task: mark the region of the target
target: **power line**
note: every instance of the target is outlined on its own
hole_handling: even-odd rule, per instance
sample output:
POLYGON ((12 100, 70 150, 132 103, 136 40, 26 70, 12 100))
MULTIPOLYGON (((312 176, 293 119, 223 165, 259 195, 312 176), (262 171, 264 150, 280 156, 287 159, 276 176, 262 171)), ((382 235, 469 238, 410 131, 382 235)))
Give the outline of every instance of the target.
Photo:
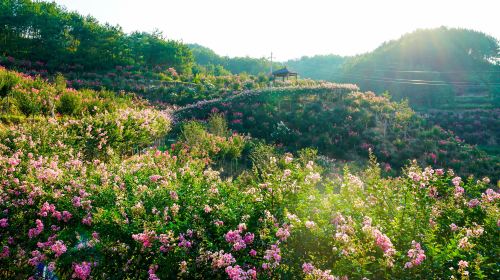
MULTIPOLYGON (((457 71, 459 70, 453 71, 447 71, 427 70, 392 70, 386 69, 388 70, 369 69, 364 71, 371 72, 388 72, 409 73, 500 73, 500 71, 490 70, 480 70, 482 71, 476 70, 463 70, 457 71)), ((380 67, 376 66, 378 67, 376 68, 382 68, 380 67)))
POLYGON ((402 84, 421 85, 449 86, 453 86, 476 87, 485 87, 493 85, 494 86, 500 86, 500 83, 490 83, 482 85, 480 84, 476 84, 465 82, 452 82, 432 80, 423 80, 401 79, 394 78, 374 77, 364 76, 349 74, 331 74, 332 76, 343 77, 354 77, 355 79, 359 79, 368 81, 385 82, 402 84))

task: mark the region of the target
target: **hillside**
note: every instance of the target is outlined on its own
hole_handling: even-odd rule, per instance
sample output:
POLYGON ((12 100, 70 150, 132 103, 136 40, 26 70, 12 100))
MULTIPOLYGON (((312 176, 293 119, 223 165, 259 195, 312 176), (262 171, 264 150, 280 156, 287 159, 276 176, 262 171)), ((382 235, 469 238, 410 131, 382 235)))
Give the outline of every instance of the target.
POLYGON ((500 104, 500 84, 499 45, 498 40, 481 32, 443 27, 436 29, 425 29, 406 34, 396 40, 386 42, 372 52, 352 57, 326 56, 305 57, 285 63, 299 72, 302 77, 331 81, 356 83, 362 89, 375 91, 379 95, 387 90, 395 100, 408 99, 410 106, 430 122, 452 132, 468 142, 479 145, 493 155, 498 156, 498 144, 500 140, 497 127, 498 111, 500 104))
POLYGON ((344 82, 348 81, 358 84, 361 88, 381 93, 387 90, 397 99, 408 98, 413 107, 461 107, 470 108, 498 106, 500 91, 500 66, 493 64, 499 60, 499 44, 497 39, 480 32, 470 30, 449 28, 442 27, 437 29, 424 29, 409 33, 396 40, 386 42, 372 52, 352 57, 321 56, 310 58, 306 57, 286 63, 304 71, 300 75, 310 78, 344 82))
POLYGON ((22 150, 26 153, 37 153, 45 155, 57 154, 61 159, 77 155, 83 160, 97 159, 108 160, 136 152, 141 149, 149 146, 156 140, 165 136, 171 124, 170 116, 149 106, 144 100, 140 100, 133 94, 118 94, 108 91, 76 90, 65 87, 64 79, 60 84, 50 84, 40 79, 35 79, 12 71, 8 71, 0 67, 0 122, 0 138, 4 149, 12 151, 22 150))
MULTIPOLYGON (((205 71, 214 75, 219 75, 232 73, 233 74, 247 73, 253 75, 264 75, 269 73, 271 64, 269 60, 266 58, 234 57, 232 58, 218 55, 212 50, 206 47, 196 44, 188 44, 189 47, 193 54, 195 62, 205 71)), ((280 63, 275 63, 273 63, 273 69, 279 69, 283 65, 280 63)))
MULTIPOLYGON (((0 1, 0 208, 0 279, 58 280, 145 279, 228 279, 232 280, 283 279, 328 280, 367 279, 498 279, 500 234, 500 158, 493 155, 498 148, 498 111, 489 103, 477 110, 423 108, 418 114, 408 101, 394 99, 395 93, 376 94, 352 83, 335 83, 299 78, 279 82, 260 72, 268 68, 265 59, 220 57, 206 48, 166 39, 158 32, 125 34, 119 26, 106 25, 52 3, 26 0, 0 1), (472 144, 484 144, 488 144, 490 155, 472 144), (464 140, 448 128, 465 135, 464 140)), ((359 56, 355 62, 338 56, 319 56, 295 61, 304 71, 320 64, 345 71, 371 63, 375 58, 359 56)), ((488 68, 487 51, 478 56, 471 50, 471 66, 488 68)))
POLYGON ((211 114, 220 112, 226 116, 231 129, 279 145, 292 152, 308 147, 316 148, 321 155, 349 162, 367 161, 370 148, 390 174, 398 174, 402 167, 414 158, 424 165, 430 164, 444 168, 452 168, 461 174, 466 175, 474 173, 484 175, 488 174, 496 178, 500 176, 500 163, 497 158, 491 158, 475 147, 467 144, 451 132, 427 123, 426 119, 419 116, 404 102, 399 103, 391 101, 385 96, 378 96, 371 92, 360 93, 355 85, 324 84, 314 87, 268 89, 240 95, 235 97, 201 104, 175 112, 178 119, 196 118, 202 120, 207 119, 211 114))
POLYGON ((119 26, 114 26, 99 23, 96 19, 90 16, 83 16, 75 12, 70 12, 55 3, 40 1, 33 2, 28 0, 11 0, 0 2, 0 46, 1 54, 19 60, 24 60, 31 65, 43 66, 48 72, 63 71, 79 71, 92 72, 113 69, 118 66, 152 67, 167 64, 182 73, 190 73, 193 59, 186 45, 173 40, 166 40, 160 32, 147 33, 141 32, 135 32, 131 34, 125 34, 119 26))
MULTIPOLYGON (((487 177, 481 180, 460 178, 452 171, 428 167, 421 169, 414 163, 406 167, 400 177, 382 177, 388 171, 386 165, 381 168, 372 154, 368 164, 354 174, 346 164, 341 171, 310 148, 284 153, 278 148, 229 130, 223 117, 214 114, 205 124, 191 121, 181 125, 178 137, 172 145, 141 149, 169 131, 171 118, 168 114, 151 108, 145 103, 109 92, 77 91, 1 69, 2 104, 8 101, 10 113, 19 118, 2 118, 0 129, 0 246, 0 277, 4 279, 33 278, 107 279, 112 274, 114 278, 185 279, 261 279, 285 277, 292 279, 307 279, 343 277, 356 278, 370 275, 375 278, 458 277, 466 272, 463 262, 477 266, 471 274, 494 278, 499 272, 495 265, 497 251, 490 244, 498 244, 498 194, 487 177), (445 265, 453 265, 457 270, 439 269, 445 265), (30 104, 29 111, 19 104, 30 104)), ((380 112, 392 127, 393 118, 406 122, 399 105, 369 93, 350 92, 358 88, 353 85, 325 85, 317 87, 288 88, 250 92, 232 97, 230 102, 210 102, 225 113, 238 130, 259 117, 265 130, 269 112, 273 118, 301 111, 308 114, 336 108, 338 113, 350 111, 353 115, 352 136, 366 125, 372 128, 371 119, 360 117, 378 107, 389 106, 380 112), (244 103, 252 104, 252 115, 242 110, 244 103), (319 96, 330 101, 319 107, 319 96), (269 105, 252 103, 269 99, 269 105)), ((275 136, 282 141, 290 137, 286 125, 275 136)), ((207 114, 207 109, 197 104, 192 115, 207 114)), ((388 129, 390 134, 407 128, 395 126, 388 129)))

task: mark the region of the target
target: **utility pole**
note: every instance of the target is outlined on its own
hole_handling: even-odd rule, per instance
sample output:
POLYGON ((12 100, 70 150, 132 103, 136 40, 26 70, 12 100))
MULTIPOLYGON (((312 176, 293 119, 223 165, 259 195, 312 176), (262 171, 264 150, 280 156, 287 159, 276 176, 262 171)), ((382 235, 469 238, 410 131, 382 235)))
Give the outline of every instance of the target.
POLYGON ((270 73, 272 76, 273 68, 273 54, 271 51, 270 61, 271 61, 270 70, 271 72, 270 73))
POLYGON ((271 51, 270 62, 271 62, 270 67, 270 77, 269 75, 270 82, 270 86, 272 89, 273 81, 271 81, 271 79, 273 71, 273 54, 271 51))

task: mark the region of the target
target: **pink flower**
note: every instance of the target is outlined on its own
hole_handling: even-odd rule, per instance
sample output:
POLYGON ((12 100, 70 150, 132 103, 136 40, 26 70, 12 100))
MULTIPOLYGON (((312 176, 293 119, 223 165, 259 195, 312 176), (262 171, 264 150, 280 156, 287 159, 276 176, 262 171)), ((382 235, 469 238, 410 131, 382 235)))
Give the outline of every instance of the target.
POLYGON ((285 169, 284 172, 283 177, 286 178, 291 175, 292 171, 288 169, 285 169))
POLYGON ((233 245, 233 250, 238 251, 246 248, 246 243, 242 240, 240 240, 236 242, 233 245))
POLYGON ((454 192, 454 196, 457 198, 462 196, 464 192, 464 188, 459 186, 456 186, 454 192))
POLYGON ((135 234, 132 235, 132 238, 138 242, 141 242, 144 248, 147 248, 152 246, 152 241, 156 238, 155 236, 155 232, 153 231, 144 231, 143 233, 135 234))
POLYGON ((420 243, 413 241, 412 242, 412 248, 408 251, 407 255, 410 259, 410 261, 405 264, 405 268, 412 268, 412 267, 420 265, 426 258, 425 252, 424 251, 421 247, 420 243))
POLYGON ((175 201, 179 200, 178 199, 178 196, 176 192, 174 191, 170 191, 170 197, 175 201))
POLYGON ((85 262, 83 262, 79 264, 73 264, 73 271, 74 271, 72 276, 73 278, 77 278, 82 280, 86 280, 90 275, 91 271, 91 267, 90 263, 83 261, 85 262))
POLYGON ((315 227, 316 226, 315 222, 311 221, 306 221, 305 223, 305 227, 309 229, 311 229, 315 227))
POLYGON ((458 226, 453 223, 449 225, 449 226, 451 230, 451 231, 455 231, 458 230, 458 226))
POLYGON ((287 225, 282 226, 284 227, 280 227, 276 233, 276 237, 278 237, 281 241, 285 241, 290 235, 290 233, 287 225))
POLYGON ((87 216, 82 219, 82 224, 89 225, 89 227, 92 223, 92 217, 90 213, 87 216))
POLYGON ((253 256, 253 257, 257 255, 257 251, 253 249, 251 249, 249 253, 249 255, 253 256))
POLYGON ((71 213, 67 211, 63 211, 62 214, 62 218, 64 222, 68 222, 72 217, 72 214, 71 213))
POLYGON ((153 182, 156 182, 163 177, 160 175, 152 175, 148 178, 153 182))
POLYGON ((180 242, 178 244, 179 247, 190 248, 192 245, 192 243, 186 239, 185 238, 183 234, 180 234, 179 239, 180 242))
POLYGON ((58 240, 51 246, 51 250, 54 252, 56 257, 58 257, 64 253, 65 253, 67 249, 63 242, 63 241, 58 240))
POLYGON ((234 280, 239 280, 256 279, 257 274, 255 270, 254 269, 250 269, 246 271, 243 269, 238 265, 237 265, 233 267, 232 266, 228 266, 225 270, 228 275, 229 279, 234 280))
POLYGON ((81 198, 77 196, 74 196, 72 200, 72 203, 74 207, 80 207, 82 206, 81 202, 81 198))
POLYGON ((461 178, 457 176, 458 177, 453 178, 452 181, 452 182, 455 187, 459 186, 461 182, 461 178))
POLYGON ((47 267, 49 271, 54 271, 56 267, 56 266, 55 262, 50 262, 47 267))
POLYGON ((262 267, 264 268, 262 269, 269 269, 278 266, 281 260, 280 249, 277 244, 271 245, 271 249, 266 250, 264 257, 264 259, 268 262, 263 263, 262 267))
POLYGON ((467 249, 471 248, 471 245, 468 241, 468 237, 463 237, 459 242, 458 247, 462 249, 467 249))
POLYGON ((485 193, 482 194, 482 198, 483 202, 492 202, 496 200, 496 199, 500 199, 500 194, 494 191, 494 190, 490 188, 486 190, 485 193))
POLYGON ((435 170, 437 175, 440 176, 444 175, 444 170, 442 169, 437 169, 435 170))
POLYGON ((48 215, 48 213, 54 213, 55 209, 55 205, 51 204, 50 204, 47 202, 45 202, 42 206, 38 214, 39 215, 43 217, 47 217, 48 215))
POLYGON ((466 268, 467 266, 468 268, 468 262, 463 260, 460 260, 458 264, 458 266, 462 269, 466 268))
POLYGON ((246 244, 250 244, 253 243, 254 239, 254 234, 252 233, 246 233, 243 239, 246 244))
POLYGON ((384 165, 385 169, 385 171, 388 172, 392 170, 391 165, 389 163, 385 163, 385 167, 384 165))
POLYGON ((32 258, 31 257, 28 261, 29 264, 33 266, 37 266, 40 262, 46 259, 46 256, 39 251, 37 250, 31 252, 32 258))
POLYGON ((430 187, 429 190, 429 197, 436 198, 438 195, 437 188, 435 187, 430 187))
POLYGON ((241 232, 245 231, 247 228, 246 224, 244 223, 240 223, 238 226, 238 231, 241 232))
POLYGON ((313 271, 315 267, 310 263, 303 263, 302 268, 304 273, 308 274, 312 272, 313 271))
POLYGON ((236 230, 234 231, 231 230, 225 234, 225 240, 229 243, 234 243, 240 240, 241 240, 241 236, 239 231, 236 230))
POLYGON ((157 268, 158 270, 158 265, 151 265, 149 268, 148 272, 149 276, 149 280, 160 280, 156 274, 155 275, 157 268))
POLYGON ((37 236, 43 231, 44 227, 44 226, 41 220, 37 219, 36 222, 36 228, 33 228, 29 229, 28 234, 28 235, 30 239, 37 236))
POLYGON ((226 267, 236 262, 235 258, 229 253, 224 253, 224 251, 214 253, 211 257, 212 257, 212 267, 215 268, 221 268, 226 267))
POLYGON ((205 205, 204 208, 205 213, 209 213, 213 210, 212 209, 209 205, 205 205))
POLYGON ((395 251, 395 250, 391 241, 386 235, 381 233, 378 229, 374 229, 373 231, 373 235, 375 239, 376 245, 384 251, 384 255, 389 256, 390 256, 394 255, 395 251))
POLYGON ((1 228, 5 228, 8 227, 8 220, 7 218, 4 218, 0 219, 0 226, 1 228))
POLYGON ((10 250, 8 246, 3 246, 2 252, 0 252, 0 259, 8 258, 10 254, 10 250))
POLYGON ((479 205, 480 203, 481 202, 477 199, 473 199, 468 202, 468 206, 469 208, 473 208, 479 205))

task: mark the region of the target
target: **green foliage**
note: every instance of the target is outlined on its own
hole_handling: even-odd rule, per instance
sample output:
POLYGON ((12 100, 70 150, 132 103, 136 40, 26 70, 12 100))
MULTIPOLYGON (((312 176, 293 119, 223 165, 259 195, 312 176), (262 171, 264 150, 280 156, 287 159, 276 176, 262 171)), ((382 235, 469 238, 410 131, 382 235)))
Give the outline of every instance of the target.
MULTIPOLYGON (((73 115, 77 114, 82 115, 94 114, 106 111, 113 112, 121 108, 127 107, 132 105, 132 99, 130 95, 124 94, 116 94, 112 92, 102 91, 98 92, 91 90, 85 90, 77 91, 71 88, 65 89, 66 82, 62 75, 58 75, 55 84, 51 84, 38 77, 34 78, 0 68, 0 81, 4 81, 4 96, 2 96, 0 101, 2 114, 14 114, 28 116, 40 115, 53 117, 56 111, 63 115, 73 115)), ((137 103, 139 107, 142 105, 137 103)))
POLYGON ((12 72, 5 71, 1 69, 0 70, 0 97, 4 97, 11 91, 13 87, 21 81, 21 77, 12 72))
POLYGON ((229 131, 228 130, 227 122, 225 118, 222 114, 212 114, 208 120, 207 125, 208 132, 217 136, 219 136, 223 137, 227 136, 229 131))
POLYGON ((204 120, 214 111, 225 111, 231 129, 245 133, 249 133, 252 137, 264 139, 271 143, 282 145, 287 151, 295 151, 307 147, 316 148, 320 154, 337 159, 358 162, 368 159, 368 150, 371 149, 384 165, 384 171, 390 174, 398 174, 401 169, 409 160, 417 159, 422 163, 431 164, 445 168, 452 168, 461 174, 475 174, 497 177, 500 171, 500 164, 497 158, 488 156, 476 147, 468 145, 450 132, 428 124, 410 108, 407 101, 394 102, 370 92, 364 93, 353 91, 357 88, 346 85, 324 86, 314 87, 278 88, 252 92, 232 98, 223 99, 178 111, 177 116, 181 119, 194 117, 204 120))
POLYGON ((54 78, 54 83, 55 87, 58 92, 63 92, 66 88, 67 86, 65 77, 60 73, 57 73, 55 79, 54 78))
POLYGON ((121 27, 107 24, 101 24, 94 18, 67 11, 55 3, 24 0, 14 0, 0 2, 0 25, 4 28, 0 29, 1 47, 3 54, 38 64, 44 65, 51 71, 81 70, 93 71, 91 70, 113 69, 117 66, 136 65, 152 67, 159 65, 167 65, 175 68, 182 73, 190 73, 193 61, 192 54, 187 46, 179 42, 165 39, 162 34, 156 31, 152 33, 135 33, 128 35, 123 32, 121 27))
MULTIPOLYGON (((496 266, 500 196, 487 178, 476 180, 457 177, 453 172, 428 167, 423 170, 413 162, 398 178, 385 177, 373 154, 369 153, 369 165, 362 173, 354 174, 346 167, 343 174, 330 172, 317 164, 318 152, 310 148, 300 150, 297 157, 290 153, 281 153, 275 147, 234 134, 215 135, 207 131, 203 124, 191 121, 182 126, 180 141, 162 151, 154 149, 138 155, 128 156, 134 148, 144 148, 169 131, 171 117, 157 110, 124 108, 113 112, 89 114, 79 118, 49 118, 39 115, 29 121, 22 119, 0 126, 0 177, 5 191, 0 202, 1 249, 0 278, 27 278, 36 273, 32 263, 54 266, 53 270, 45 272, 66 279, 78 274, 81 280, 111 276, 120 279, 158 277, 164 279, 182 277, 191 279, 226 278, 234 273, 254 275, 260 279, 316 279, 320 277, 346 276, 350 278, 396 279, 433 278, 494 278, 499 272, 496 266), (245 155, 251 160, 252 169, 231 173, 229 177, 214 168, 220 162, 242 161, 245 155), (90 274, 84 274, 77 266, 84 266, 90 274), (31 252, 28 260, 22 252, 31 252), (314 268, 304 270, 305 263, 314 268)), ((385 104, 381 99, 367 100, 357 94, 344 96, 343 102, 367 106, 385 104)), ((208 122, 221 133, 224 122, 221 115, 216 115, 208 122)), ((288 91, 282 90, 266 96, 284 95, 288 91)), ((316 94, 325 93, 325 89, 312 89, 316 94)), ((109 93, 102 92, 100 98, 109 97, 109 93)), ((430 130, 430 136, 439 131, 430 130)))
POLYGON ((341 70, 343 65, 349 58, 336 55, 317 55, 310 57, 306 56, 299 58, 301 59, 288 60, 285 64, 299 73, 301 76, 318 80, 334 81, 338 81, 339 79, 338 75, 341 70))
MULTIPOLYGON (((197 44, 188 45, 192 52, 196 63, 204 67, 206 72, 217 76, 226 75, 230 72, 234 74, 246 73, 254 75, 258 75, 262 73, 268 74, 272 63, 265 58, 236 57, 232 58, 219 56, 212 50, 197 44)), ((277 69, 283 66, 279 63, 274 62, 273 65, 273 69, 277 69)))
POLYGON ((69 115, 73 115, 79 113, 82 105, 82 99, 78 92, 70 91, 64 91, 60 96, 59 103, 57 106, 57 111, 61 114, 69 115))
POLYGON ((377 92, 390 91, 396 100, 408 99, 412 106, 420 108, 452 108, 467 105, 477 108, 479 104, 485 104, 494 105, 495 100, 500 96, 498 55, 500 47, 497 39, 483 33, 471 30, 441 27, 433 29, 421 29, 404 35, 398 39, 384 43, 372 52, 351 57, 342 57, 334 55, 309 57, 288 61, 286 64, 294 68, 304 77, 330 81, 355 83, 365 90, 371 90, 377 92))

